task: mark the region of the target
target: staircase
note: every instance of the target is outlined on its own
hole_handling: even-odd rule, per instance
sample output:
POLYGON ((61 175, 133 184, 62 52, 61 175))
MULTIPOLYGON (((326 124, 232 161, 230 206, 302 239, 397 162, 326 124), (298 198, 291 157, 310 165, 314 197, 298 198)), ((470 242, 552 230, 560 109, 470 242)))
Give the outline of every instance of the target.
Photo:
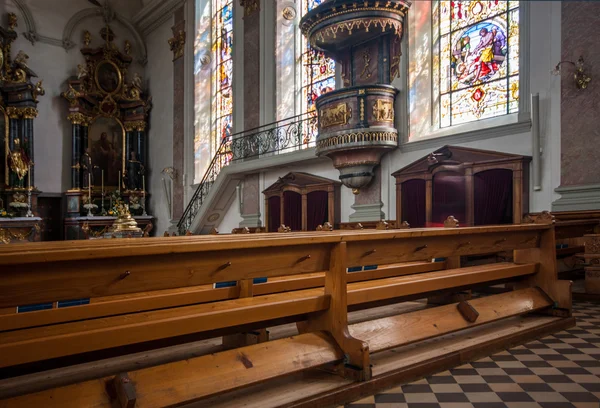
POLYGON ((234 134, 223 139, 219 147, 195 192, 188 204, 177 226, 179 235, 185 235, 188 231, 195 232, 191 231, 195 220, 203 206, 211 195, 215 194, 215 185, 220 181, 219 176, 224 168, 233 164, 244 163, 255 160, 285 154, 292 153, 314 147, 317 134, 317 113, 313 111, 259 127, 234 134))

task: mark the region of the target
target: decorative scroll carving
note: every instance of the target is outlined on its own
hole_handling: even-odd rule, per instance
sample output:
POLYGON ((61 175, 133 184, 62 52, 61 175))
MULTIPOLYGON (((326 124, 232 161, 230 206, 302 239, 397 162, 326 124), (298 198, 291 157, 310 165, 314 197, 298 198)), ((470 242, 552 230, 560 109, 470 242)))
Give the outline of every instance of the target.
POLYGON ((459 227, 459 221, 453 216, 449 216, 444 222, 444 228, 455 228, 459 227))
POLYGON ((554 216, 548 211, 543 211, 534 219, 535 224, 553 224, 555 220, 554 221, 554 216))
POLYGON ((410 229, 410 225, 407 221, 404 221, 395 227, 398 229, 410 229))
POLYGON ((386 221, 382 220, 376 224, 376 230, 387 230, 389 229, 389 225, 386 221))
POLYGON ((322 225, 317 226, 316 231, 333 231, 333 225, 328 222, 327 222, 322 225))
POLYGON ((344 125, 348 123, 348 119, 352 118, 352 111, 346 103, 342 103, 333 107, 323 108, 320 113, 320 123, 322 128, 326 128, 338 125, 344 125))
POLYGON ((240 0, 240 4, 244 9, 244 15, 245 17, 250 15, 259 10, 260 3, 259 0, 240 0))
POLYGON ((173 53, 173 61, 174 61, 184 56, 184 48, 186 40, 186 31, 180 30, 174 37, 169 39, 168 41, 170 49, 173 53))
POLYGON ((595 235, 591 236, 587 236, 586 238, 585 245, 585 253, 588 254, 600 254, 600 235, 595 235))
POLYGON ((286 226, 283 224, 281 224, 277 231, 279 233, 287 233, 291 232, 291 228, 286 226))

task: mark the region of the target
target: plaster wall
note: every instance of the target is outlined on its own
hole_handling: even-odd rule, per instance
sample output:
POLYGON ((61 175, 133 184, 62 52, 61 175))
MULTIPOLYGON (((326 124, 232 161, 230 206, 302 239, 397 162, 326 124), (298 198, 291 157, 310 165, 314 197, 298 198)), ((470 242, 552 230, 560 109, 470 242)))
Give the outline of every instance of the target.
POLYGON ((148 63, 146 67, 146 72, 149 84, 149 92, 153 97, 153 108, 150 114, 150 126, 148 135, 149 153, 149 161, 150 167, 148 176, 151 195, 149 205, 152 215, 156 216, 155 227, 155 234, 160 237, 170 226, 171 217, 163 185, 164 178, 169 189, 171 181, 168 176, 161 174, 162 169, 173 165, 173 65, 172 61, 173 55, 168 46, 167 42, 172 36, 171 28, 174 19, 170 18, 147 37, 148 50, 148 63))

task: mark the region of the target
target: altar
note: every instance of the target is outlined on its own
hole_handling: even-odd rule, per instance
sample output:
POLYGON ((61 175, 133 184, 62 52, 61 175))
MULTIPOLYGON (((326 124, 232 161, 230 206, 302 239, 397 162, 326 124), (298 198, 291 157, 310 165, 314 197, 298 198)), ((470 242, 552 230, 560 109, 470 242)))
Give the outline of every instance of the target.
POLYGON ((41 233, 40 235, 42 220, 40 217, 16 217, 12 218, 4 217, 0 217, 0 244, 35 242, 40 241, 41 233))
POLYGON ((109 216, 81 216, 66 218, 64 222, 64 235, 66 240, 82 240, 104 238, 114 235, 118 238, 123 237, 129 237, 129 235, 133 238, 145 236, 149 236, 153 228, 154 217, 148 215, 132 216, 132 218, 137 222, 142 234, 111 234, 110 229, 117 219, 117 217, 109 216))

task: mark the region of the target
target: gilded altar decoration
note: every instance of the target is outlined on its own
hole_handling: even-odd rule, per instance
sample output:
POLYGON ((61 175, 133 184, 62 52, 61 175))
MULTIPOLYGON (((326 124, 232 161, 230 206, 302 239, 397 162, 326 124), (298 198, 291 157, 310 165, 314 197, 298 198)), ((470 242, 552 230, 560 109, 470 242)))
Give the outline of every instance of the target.
MULTIPOLYGON (((61 95, 68 103, 69 109, 68 118, 72 125, 71 185, 67 193, 67 215, 65 219, 65 235, 71 239, 81 239, 80 219, 91 210, 101 207, 100 216, 106 213, 110 216, 123 215, 125 206, 136 207, 137 195, 146 195, 144 179, 141 169, 147 169, 147 132, 148 116, 152 106, 151 101, 144 88, 144 80, 140 74, 132 71, 131 42, 127 39, 119 39, 121 46, 117 46, 115 34, 108 25, 100 30, 100 40, 96 47, 92 38, 80 51, 83 57, 76 65, 75 75, 68 79, 66 89, 61 95), (137 192, 127 189, 131 183, 138 185, 137 192)), ((119 229, 123 229, 129 221, 122 217, 119 229)), ((149 220, 142 220, 144 226, 149 220)))
POLYGON ((114 233, 141 233, 142 231, 137 225, 137 223, 130 213, 129 206, 125 204, 122 204, 117 207, 117 220, 113 224, 111 228, 109 228, 109 232, 114 233))
POLYGON ((91 41, 91 34, 88 30, 84 31, 83 36, 84 39, 83 40, 85 46, 87 47, 90 45, 91 41))
POLYGON ((9 28, 12 32, 18 26, 18 22, 17 17, 15 13, 9 13, 8 16, 8 22, 9 28))
POLYGON ((389 100, 384 100, 378 99, 373 106, 373 120, 380 122, 394 122, 394 110, 392 102, 389 100))
POLYGON ((27 174, 31 163, 25 151, 21 148, 19 143, 19 139, 14 139, 14 146, 12 150, 9 150, 8 159, 9 166, 12 172, 15 173, 18 178, 21 182, 27 174))
POLYGON ((27 241, 31 241, 35 235, 40 233, 40 225, 36 223, 32 228, 0 228, 0 242, 3 244, 9 244, 18 241, 22 242, 27 241))
POLYGON ((244 9, 244 16, 248 16, 259 10, 259 0, 240 0, 240 4, 244 9))
POLYGON ((186 31, 180 30, 174 37, 169 39, 168 41, 170 48, 174 55, 172 60, 174 61, 184 56, 184 48, 186 40, 186 31))
POLYGON ((352 117, 352 110, 346 103, 342 103, 335 106, 336 107, 322 109, 320 112, 320 118, 321 128, 327 128, 333 126, 340 125, 344 125, 348 123, 348 119, 352 117))

